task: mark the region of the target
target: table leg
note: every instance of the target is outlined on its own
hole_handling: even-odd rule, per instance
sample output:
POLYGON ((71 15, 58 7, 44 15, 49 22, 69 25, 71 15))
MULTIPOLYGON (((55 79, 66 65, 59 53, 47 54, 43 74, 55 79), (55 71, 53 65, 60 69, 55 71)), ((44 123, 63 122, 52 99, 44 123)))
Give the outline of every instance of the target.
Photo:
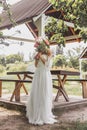
POLYGON ((82 87, 82 92, 83 98, 87 98, 87 82, 85 81, 81 81, 82 87))
POLYGON ((21 83, 16 82, 15 85, 16 90, 15 93, 15 100, 16 102, 20 102, 20 91, 21 85, 20 87, 21 83))
POLYGON ((15 82, 15 88, 10 99, 10 101, 12 101, 15 95, 15 100, 16 102, 20 102, 20 93, 21 83, 19 82, 15 82))
MULTIPOLYGON (((21 83, 21 85, 23 88, 26 94, 28 95, 28 91, 27 91, 25 86, 24 83, 21 83)), ((17 78, 21 80, 21 78, 19 74, 17 76, 19 77, 17 78)), ((26 76, 27 75, 24 75, 23 80, 25 80, 26 76)))
POLYGON ((57 75, 58 79, 58 86, 56 87, 58 90, 57 94, 55 98, 55 101, 58 101, 59 93, 61 92, 64 97, 66 101, 70 101, 69 100, 68 96, 64 88, 64 86, 66 79, 67 75, 64 75, 62 80, 60 76, 60 75, 57 75))
POLYGON ((57 89, 58 89, 58 91, 54 100, 54 101, 58 101, 59 96, 63 94, 63 93, 60 87, 59 87, 55 85, 52 86, 57 89))
POLYGON ((0 81, 0 98, 2 95, 2 81, 0 81))

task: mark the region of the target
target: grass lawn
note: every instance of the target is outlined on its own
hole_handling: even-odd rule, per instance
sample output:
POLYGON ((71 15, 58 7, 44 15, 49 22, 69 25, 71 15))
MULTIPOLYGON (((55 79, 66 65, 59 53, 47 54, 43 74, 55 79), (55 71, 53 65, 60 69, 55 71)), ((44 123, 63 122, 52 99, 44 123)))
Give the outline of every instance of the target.
MULTIPOLYGON (((3 82, 2 87, 3 85, 2 89, 3 88, 2 90, 3 94, 11 94, 13 91, 15 87, 15 83, 13 82, 3 82)), ((31 85, 30 83, 24 83, 26 87, 27 91, 30 91, 31 85)), ((21 93, 25 93, 23 87, 21 89, 21 93)))

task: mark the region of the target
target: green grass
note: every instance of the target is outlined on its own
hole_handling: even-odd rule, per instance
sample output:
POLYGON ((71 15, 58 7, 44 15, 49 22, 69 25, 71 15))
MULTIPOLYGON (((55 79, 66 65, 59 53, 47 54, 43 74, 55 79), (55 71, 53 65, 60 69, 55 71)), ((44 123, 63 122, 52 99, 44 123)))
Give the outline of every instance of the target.
MULTIPOLYGON (((13 91, 15 87, 15 82, 3 82, 2 87, 3 89, 2 90, 3 94, 11 94, 13 91)), ((26 87, 27 91, 30 91, 31 85, 30 83, 24 83, 25 87, 26 87)), ((23 90, 23 86, 21 89, 21 93, 25 93, 24 88, 23 90)))
POLYGON ((75 82, 73 83, 74 82, 69 82, 69 84, 66 84, 65 87, 66 90, 69 95, 75 95, 82 96, 82 87, 80 83, 75 82))

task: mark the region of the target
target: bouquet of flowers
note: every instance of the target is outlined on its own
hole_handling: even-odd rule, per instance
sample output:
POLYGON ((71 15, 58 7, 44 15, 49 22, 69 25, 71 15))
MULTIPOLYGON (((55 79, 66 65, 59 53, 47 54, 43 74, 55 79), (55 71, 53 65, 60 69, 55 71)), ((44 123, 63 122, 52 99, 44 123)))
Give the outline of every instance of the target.
POLYGON ((38 59, 38 56, 39 52, 43 53, 47 53, 47 48, 49 48, 49 41, 46 39, 44 39, 40 37, 36 39, 36 42, 34 46, 35 47, 37 52, 38 52, 36 56, 35 55, 35 59, 38 59))

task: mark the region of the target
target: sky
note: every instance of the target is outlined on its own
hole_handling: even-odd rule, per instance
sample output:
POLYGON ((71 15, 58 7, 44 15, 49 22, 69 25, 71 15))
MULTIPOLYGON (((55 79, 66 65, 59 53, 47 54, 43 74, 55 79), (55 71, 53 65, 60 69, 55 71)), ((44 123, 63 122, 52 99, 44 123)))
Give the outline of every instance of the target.
MULTIPOLYGON (((22 42, 24 43, 21 47, 20 44, 21 40, 20 42, 18 41, 6 40, 7 43, 10 43, 8 47, 4 45, 1 44, 0 47, 0 54, 7 55, 11 54, 15 54, 19 52, 24 54, 24 59, 25 61, 29 60, 29 54, 34 52, 35 48, 34 47, 34 43, 22 42)), ((28 29, 25 24, 21 24, 21 25, 15 27, 10 29, 10 30, 7 29, 3 30, 3 35, 7 35, 10 36, 8 35, 12 36, 25 38, 30 39, 34 39, 31 33, 28 29), (20 31, 20 33, 17 32, 20 31)), ((69 50, 83 44, 85 47, 85 44, 81 43, 68 43, 64 49, 64 53, 65 53, 69 50)), ((21 0, 7 0, 7 2, 10 2, 8 3, 13 4, 21 0)), ((52 47, 52 48, 56 48, 54 47, 56 46, 52 47)))
POLYGON ((22 0, 5 0, 8 2, 6 3, 14 4, 22 0))
MULTIPOLYGON (((13 40, 15 41, 11 40, 6 40, 5 42, 9 43, 9 46, 1 45, 0 48, 0 54, 8 55, 11 54, 15 54, 19 52, 22 53, 24 53, 24 57, 26 61, 27 60, 29 59, 29 53, 33 53, 34 49, 35 51, 34 47, 34 43, 27 42, 23 42, 23 45, 21 45, 19 44, 23 41, 19 41, 13 40)), ((3 30, 3 35, 5 35, 17 37, 25 38, 30 39, 34 39, 31 33, 26 26, 27 25, 22 24, 22 25, 14 27, 16 28, 12 28, 9 30, 5 29, 7 30, 3 30), (20 31, 20 33, 17 33, 17 31, 20 31)))

